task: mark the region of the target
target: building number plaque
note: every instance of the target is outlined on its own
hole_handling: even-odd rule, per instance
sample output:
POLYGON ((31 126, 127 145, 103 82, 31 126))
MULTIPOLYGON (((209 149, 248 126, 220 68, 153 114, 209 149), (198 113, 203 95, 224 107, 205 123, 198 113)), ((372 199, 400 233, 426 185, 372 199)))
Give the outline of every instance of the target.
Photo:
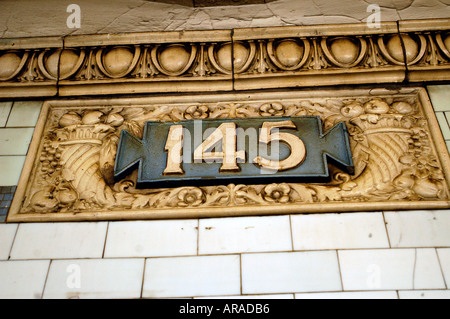
POLYGON ((325 133, 322 132, 322 123, 320 117, 306 116, 293 118, 212 120, 172 122, 146 122, 142 140, 125 130, 121 134, 115 166, 115 179, 118 181, 129 174, 131 170, 138 169, 137 188, 144 188, 152 186, 206 184, 213 184, 243 180, 247 182, 266 181, 280 179, 298 182, 324 180, 329 177, 328 159, 352 175, 354 169, 347 129, 344 123, 339 123, 325 133))

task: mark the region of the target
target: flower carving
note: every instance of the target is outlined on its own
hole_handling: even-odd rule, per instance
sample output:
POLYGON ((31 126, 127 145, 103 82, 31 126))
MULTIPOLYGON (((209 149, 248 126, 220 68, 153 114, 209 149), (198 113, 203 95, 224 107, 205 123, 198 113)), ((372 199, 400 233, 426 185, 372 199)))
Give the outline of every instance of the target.
POLYGON ((185 112, 185 118, 188 119, 204 119, 208 117, 209 115, 209 108, 205 105, 193 105, 189 107, 188 107, 185 112))
POLYGON ((204 200, 204 195, 201 189, 193 187, 188 187, 190 188, 185 188, 181 189, 177 196, 177 201, 176 205, 180 207, 189 207, 187 206, 195 207, 199 206, 204 200))
POLYGON ((268 185, 264 188, 263 195, 264 199, 271 202, 282 203, 286 203, 291 200, 289 195, 291 191, 291 187, 287 184, 286 183, 282 183, 280 184, 272 184, 268 185))
POLYGON ((266 103, 262 105, 261 104, 260 111, 261 116, 267 117, 274 116, 282 116, 285 114, 285 110, 282 104, 278 103, 266 103))

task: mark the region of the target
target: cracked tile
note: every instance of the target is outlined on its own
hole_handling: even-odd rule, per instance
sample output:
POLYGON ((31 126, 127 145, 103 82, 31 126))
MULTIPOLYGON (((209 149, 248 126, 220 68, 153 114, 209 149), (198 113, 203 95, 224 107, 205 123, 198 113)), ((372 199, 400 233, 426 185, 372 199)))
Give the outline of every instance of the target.
POLYGON ((390 242, 392 247, 441 247, 450 246, 450 235, 449 231, 450 225, 450 216, 448 210, 442 210, 438 211, 428 211, 384 212, 390 242))
POLYGON ((444 281, 435 249, 383 249, 381 250, 361 250, 339 251, 339 258, 344 290, 400 290, 423 289, 445 289, 445 285, 444 281))

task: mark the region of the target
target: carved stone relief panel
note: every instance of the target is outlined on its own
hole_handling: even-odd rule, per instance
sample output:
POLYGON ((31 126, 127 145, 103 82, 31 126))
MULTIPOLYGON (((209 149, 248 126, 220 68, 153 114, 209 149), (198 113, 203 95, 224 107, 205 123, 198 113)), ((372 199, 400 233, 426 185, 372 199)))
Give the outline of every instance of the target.
MULTIPOLYGON (((301 92, 285 91, 273 93, 264 91, 257 94, 230 94, 79 100, 46 101, 37 126, 23 173, 7 221, 48 221, 181 218, 298 213, 383 210, 392 209, 449 208, 450 159, 425 90, 420 88, 406 88, 395 91, 381 89, 365 90, 334 90, 301 92), (314 183, 285 182, 282 177, 275 183, 257 185, 234 183, 212 186, 191 186, 151 189, 136 189, 137 171, 133 172, 120 181, 114 180, 114 166, 121 132, 125 130, 141 139, 146 121, 177 122, 200 119, 269 118, 283 117, 320 116, 324 133, 342 121, 348 130, 355 174, 351 175, 334 166, 330 166, 331 178, 328 182, 314 183)), ((302 62, 297 60, 285 59, 293 67, 302 62)), ((122 72, 127 72, 129 66, 124 66, 122 72)), ((352 63, 349 59, 338 63, 352 63)), ((364 46, 355 40, 354 45, 364 46)), ((190 58, 187 50, 186 59, 190 58)))

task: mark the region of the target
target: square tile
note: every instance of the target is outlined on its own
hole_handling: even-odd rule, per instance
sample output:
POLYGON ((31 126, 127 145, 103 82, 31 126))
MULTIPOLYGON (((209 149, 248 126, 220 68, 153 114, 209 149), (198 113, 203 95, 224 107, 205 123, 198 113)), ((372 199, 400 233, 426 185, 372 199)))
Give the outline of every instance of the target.
POLYGON ((274 217, 254 217, 232 218, 206 219, 201 219, 199 225, 199 254, 222 254, 246 252, 290 251, 292 248, 291 234, 289 216, 276 216, 274 217))
POLYGON ((145 259, 77 259, 75 260, 60 260, 52 261, 49 272, 43 298, 48 299, 75 298, 88 299, 99 298, 103 299, 116 298, 140 298, 145 259))
POLYGON ((382 213, 346 213, 342 214, 326 214, 304 215, 291 215, 294 250, 344 249, 373 248, 389 248, 389 244, 383 218, 382 213))
POLYGON ((108 233, 104 257, 140 257, 163 256, 192 255, 197 255, 197 234, 198 220, 174 220, 172 221, 148 221, 126 222, 110 222, 108 229, 108 233))
POLYGON ((344 290, 387 290, 430 289, 443 289, 445 287, 435 249, 384 249, 380 250, 357 250, 339 251, 339 258, 344 290))
POLYGON ((399 295, 400 299, 433 299, 431 300, 440 299, 450 299, 450 290, 425 290, 423 291, 399 291, 399 295))
POLYGON ((358 292, 342 292, 320 293, 307 293, 295 294, 295 299, 335 299, 349 300, 353 299, 357 300, 361 300, 382 299, 380 300, 389 299, 398 299, 396 291, 362 291, 358 292))
POLYGON ((29 145, 31 141, 34 130, 34 128, 2 128, 0 131, 0 144, 1 146, 0 151, 0 155, 26 155, 28 150, 29 145))
POLYGON ((16 237, 11 254, 11 259, 52 259, 75 258, 100 258, 102 257, 107 227, 107 222, 100 222, 98 223, 48 223, 20 224, 17 232, 16 237))
POLYGON ((11 102, 0 102, 0 127, 5 127, 6 123, 7 123, 8 117, 10 113, 11 108, 13 103, 11 102))
POLYGON ((436 112, 436 116, 444 138, 446 140, 450 139, 450 128, 446 118, 443 112, 436 112))
POLYGON ((236 255, 228 255, 226 256, 209 256, 187 257, 161 258, 151 258, 146 261, 145 273, 143 291, 143 297, 163 298, 168 297, 184 297, 205 296, 240 295, 240 258, 236 255))
POLYGON ((49 260, 40 260, 38 261, 0 261, 0 281, 1 285, 0 294, 0 299, 41 299, 50 262, 49 260))
POLYGON ((450 289, 450 249, 437 249, 438 255, 442 270, 445 280, 447 289, 450 289))
POLYGON ((427 88, 433 107, 436 112, 439 111, 443 112, 444 111, 450 111, 450 85, 430 85, 432 86, 427 86, 427 88))
POLYGON ((8 259, 11 248, 16 232, 18 225, 16 224, 3 224, 1 225, 0 226, 0 260, 6 260, 8 259))
POLYGON ((450 210, 437 210, 433 211, 406 211, 384 212, 390 242, 392 247, 441 247, 450 246, 450 210))
POLYGON ((317 252, 268 253, 262 254, 242 254, 242 294, 281 293, 308 292, 323 291, 341 291, 342 289, 336 251, 321 251, 317 252))
POLYGON ((22 171, 26 157, 27 156, 0 156, 0 186, 6 186, 17 185, 19 181, 22 171))
POLYGON ((6 127, 33 127, 35 126, 40 113, 41 108, 43 103, 42 101, 19 101, 14 103, 10 113, 8 121, 6 127))

